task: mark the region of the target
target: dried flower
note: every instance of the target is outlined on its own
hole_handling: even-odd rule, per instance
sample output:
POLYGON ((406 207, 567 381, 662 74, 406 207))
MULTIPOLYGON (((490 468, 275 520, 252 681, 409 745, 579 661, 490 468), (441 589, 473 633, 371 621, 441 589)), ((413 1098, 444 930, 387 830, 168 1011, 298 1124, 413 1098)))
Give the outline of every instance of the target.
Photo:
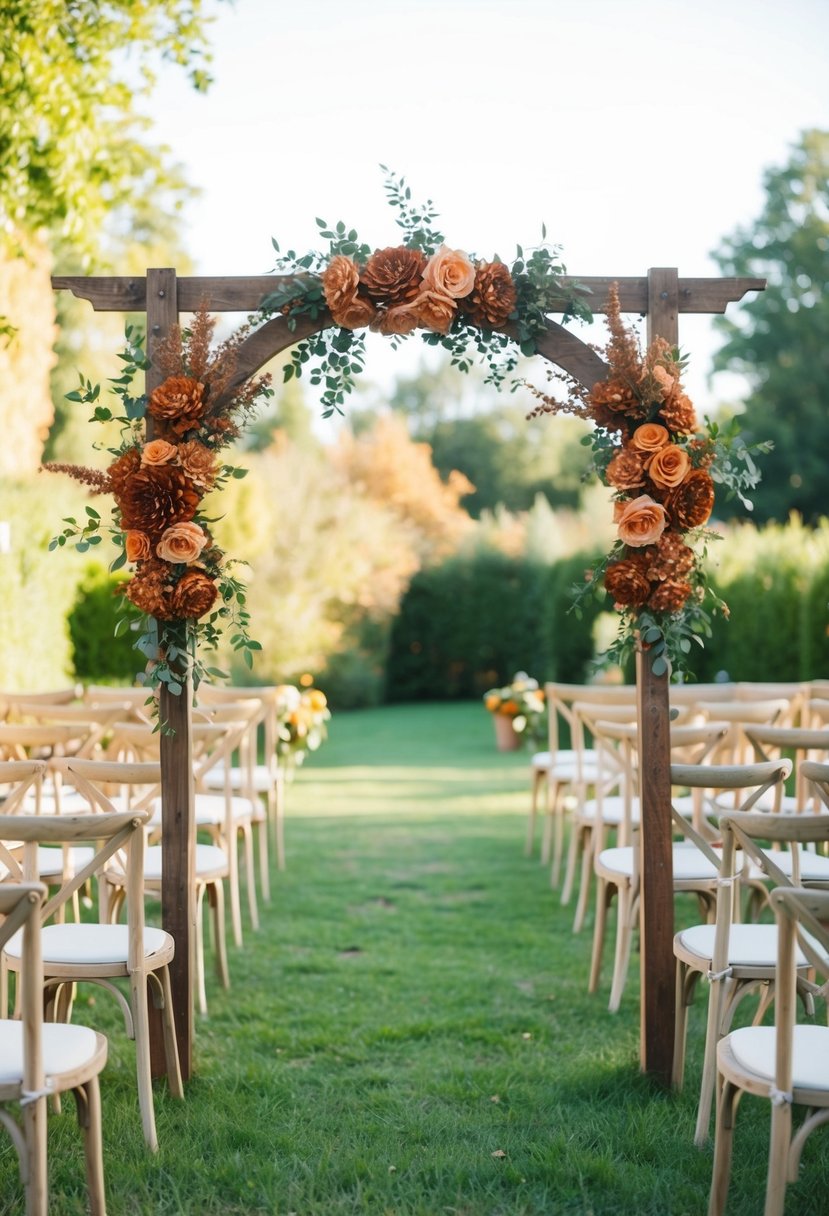
POLYGON ((138 448, 133 446, 126 449, 110 466, 108 470, 108 476, 111 490, 117 499, 122 495, 125 487, 141 466, 141 454, 138 448))
POLYGON ((128 530, 125 534, 125 550, 127 562, 135 562, 144 560, 150 557, 152 550, 150 538, 143 532, 136 530, 128 530))
POLYGON ((629 444, 634 448, 649 453, 655 452, 670 442, 670 435, 666 427, 655 423, 643 423, 634 431, 629 444))
POLYGON ((154 439, 145 444, 141 452, 141 465, 161 465, 173 462, 177 454, 177 446, 162 439, 154 439))
POLYGON ((214 580, 202 571, 197 569, 188 569, 174 587, 170 600, 170 606, 176 618, 184 619, 199 618, 207 614, 212 608, 218 596, 218 591, 214 580))
POLYGON ((371 329, 386 336, 393 335, 405 336, 413 331, 417 326, 421 325, 421 317, 415 303, 405 304, 376 313, 375 317, 371 324, 371 329))
POLYGON ((698 426, 693 405, 685 393, 677 392, 671 399, 664 404, 659 413, 660 417, 668 428, 675 433, 682 434, 692 434, 698 426))
POLYGON ((214 486, 218 471, 218 465, 214 453, 199 441, 194 439, 178 445, 177 452, 177 463, 183 469, 194 485, 205 491, 209 491, 214 486))
POLYGON ((193 519, 199 504, 200 495, 184 472, 176 466, 164 465, 139 469, 126 483, 116 500, 121 512, 121 520, 123 528, 139 530, 156 537, 171 524, 193 519))
POLYGON ((694 552, 684 542, 677 532, 667 529, 660 537, 654 549, 647 551, 647 575, 653 581, 661 581, 687 574, 693 569, 696 560, 694 552))
POLYGON ((427 328, 440 333, 447 333, 455 317, 457 308, 455 300, 443 294, 430 290, 426 290, 417 297, 411 306, 417 311, 420 323, 427 328))
POLYGON ((362 285, 374 301, 389 307, 408 303, 416 297, 421 289, 426 258, 420 250, 399 246, 376 251, 368 260, 359 278, 362 285))
POLYGON ((605 571, 604 586, 619 607, 638 607, 646 602, 651 591, 651 585, 645 570, 645 562, 639 553, 609 565, 605 571))
POLYGON ((608 464, 605 475, 607 484, 618 490, 627 491, 644 486, 645 482, 645 465, 648 458, 645 452, 636 451, 629 447, 623 447, 617 451, 608 464))
POLYGON ((670 578, 658 583, 652 592, 648 601, 648 605, 654 612, 676 613, 683 607, 692 592, 692 586, 687 580, 679 578, 670 578))
POLYGON ((322 284, 327 304, 335 324, 343 328, 352 329, 359 328, 370 323, 377 311, 371 300, 359 293, 360 281, 360 272, 353 260, 343 255, 337 255, 332 258, 322 276, 322 284))
POLYGON ((462 302, 461 307, 473 323, 484 328, 500 328, 505 324, 516 308, 517 296, 514 282, 507 266, 499 262, 479 262, 476 269, 474 286, 471 292, 462 302))
POLYGON ((123 588, 125 596, 143 612, 162 621, 176 620, 176 613, 172 610, 170 602, 170 567, 164 562, 151 560, 141 563, 135 575, 123 588))
POLYGON ((153 417, 166 423, 174 434, 180 435, 195 427, 207 408, 204 384, 188 376, 169 376, 151 393, 146 411, 153 417))
POLYGON ((703 469, 693 469, 678 487, 670 492, 665 501, 666 508, 677 528, 682 531, 701 526, 707 522, 713 509, 715 494, 714 483, 708 472, 703 469))

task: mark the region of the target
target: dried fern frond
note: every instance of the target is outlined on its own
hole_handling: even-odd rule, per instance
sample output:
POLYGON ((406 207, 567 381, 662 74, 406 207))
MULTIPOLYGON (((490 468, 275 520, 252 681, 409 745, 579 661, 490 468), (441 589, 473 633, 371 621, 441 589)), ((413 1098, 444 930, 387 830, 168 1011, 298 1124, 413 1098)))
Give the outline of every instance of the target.
POLYGON ((110 492, 112 488, 109 473, 89 467, 59 462, 44 462, 42 468, 51 472, 64 473, 88 487, 93 494, 106 493, 110 492))

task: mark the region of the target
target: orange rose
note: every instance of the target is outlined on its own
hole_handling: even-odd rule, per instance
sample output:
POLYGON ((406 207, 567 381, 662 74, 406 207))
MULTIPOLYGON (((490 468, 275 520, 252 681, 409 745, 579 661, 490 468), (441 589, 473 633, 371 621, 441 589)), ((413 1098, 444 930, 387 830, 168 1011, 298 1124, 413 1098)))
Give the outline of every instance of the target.
POLYGON ((170 463, 175 459, 177 451, 176 445, 162 439, 156 439, 148 442, 144 445, 141 455, 141 464, 145 466, 149 465, 156 466, 170 463))
POLYGON ((635 430, 630 441, 632 447, 645 452, 654 452, 668 444, 670 437, 668 430, 664 426, 654 423, 644 423, 635 430))
POLYGON ((440 333, 447 333, 456 315, 456 305, 454 299, 436 291, 428 290, 421 293, 412 304, 412 308, 416 310, 419 321, 424 327, 440 333))
POLYGON ((149 537, 143 532, 136 530, 128 530, 125 535, 125 549, 127 561, 135 562, 149 558, 151 551, 151 543, 149 537))
POLYGON ((335 324, 343 328, 354 329, 368 325, 374 317, 376 311, 372 301, 358 294, 360 275, 358 267, 351 259, 343 255, 334 255, 322 276, 322 284, 327 304, 335 324))
POLYGON ((420 314, 414 305, 405 304, 377 313, 371 324, 371 330, 386 335, 397 335, 404 336, 409 334, 421 323, 420 314))
POLYGON ((195 485, 207 491, 213 487, 218 473, 218 466, 214 453, 208 448, 197 440, 192 440, 178 445, 178 464, 187 474, 195 485))
POLYGON ((463 252, 450 249, 443 244, 430 259, 423 270, 423 282, 426 287, 441 295, 456 299, 469 295, 475 284, 476 271, 471 261, 463 252))
POLYGON ((673 444, 669 444, 659 449, 652 457, 648 466, 648 474, 654 485, 661 489, 671 489, 681 484, 689 473, 691 467, 690 458, 684 450, 673 444))
POLYGON ((659 538, 667 525, 667 514, 665 508, 647 495, 641 495, 627 502, 617 502, 615 506, 614 521, 617 525, 619 539, 631 547, 640 548, 656 542, 659 538))
POLYGON ((208 537, 200 526, 191 521, 174 524, 164 531, 156 547, 156 555, 163 560, 172 563, 191 564, 197 560, 208 542, 208 537))

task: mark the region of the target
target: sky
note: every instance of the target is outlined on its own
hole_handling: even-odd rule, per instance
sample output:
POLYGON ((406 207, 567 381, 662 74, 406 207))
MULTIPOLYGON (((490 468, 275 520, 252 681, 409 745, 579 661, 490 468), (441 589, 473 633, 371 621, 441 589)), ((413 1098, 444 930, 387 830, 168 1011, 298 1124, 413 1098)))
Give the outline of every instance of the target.
MULTIPOLYGON (((168 144, 201 194, 186 211, 187 247, 199 274, 261 274, 273 269, 272 238, 300 252, 321 246, 314 219, 343 220, 374 248, 399 243, 399 231, 384 196, 381 163, 405 176, 416 200, 434 199, 449 246, 511 262, 517 245, 536 246, 544 222, 549 240, 561 246, 568 272, 577 275, 642 275, 652 266, 678 266, 681 276, 717 275, 710 253, 739 226, 749 224, 763 206, 763 170, 784 164, 802 129, 829 126, 829 4, 820 0, 480 0, 208 0, 215 83, 206 96, 194 94, 180 69, 165 67, 149 108, 158 140, 168 144)), ((687 385, 702 411, 739 391, 739 383, 724 375, 707 384, 711 358, 718 344, 709 318, 680 318, 680 345, 692 356, 687 385)), ((411 371, 427 350, 417 341, 393 356, 380 338, 372 338, 367 372, 381 382, 411 371)))

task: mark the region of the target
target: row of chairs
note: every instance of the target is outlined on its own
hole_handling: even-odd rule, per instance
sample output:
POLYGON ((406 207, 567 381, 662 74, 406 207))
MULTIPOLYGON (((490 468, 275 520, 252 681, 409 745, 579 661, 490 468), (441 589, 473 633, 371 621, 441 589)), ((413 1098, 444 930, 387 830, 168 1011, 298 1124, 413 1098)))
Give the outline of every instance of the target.
MULTIPOLYGON (((147 989, 162 1012, 166 1068, 171 1095, 183 1097, 170 994, 169 967, 176 945, 168 933, 145 924, 144 899, 160 891, 162 814, 160 794, 159 733, 153 729, 145 690, 88 689, 82 702, 73 689, 58 695, 6 699, 0 735, 0 892, 19 888, 41 921, 35 970, 30 970, 24 934, 4 934, 0 968, 0 1018, 7 1017, 11 976, 15 975, 15 1020, 0 1022, 0 1059, 30 1014, 26 994, 33 972, 48 996, 47 1014, 58 1026, 70 1021, 75 983, 84 980, 103 984, 119 1000, 129 1036, 135 1039, 139 1105, 146 1144, 158 1148, 150 1070, 147 989), (97 918, 80 912, 80 898, 96 882, 97 918), (125 924, 117 922, 125 907, 125 924)), ((206 1013, 202 904, 211 905, 218 977, 229 986, 224 920, 224 885, 228 884, 234 937, 242 945, 242 927, 237 839, 245 861, 250 926, 258 927, 254 855, 258 851, 261 897, 268 899, 268 825, 272 827, 279 865, 284 867, 283 776, 276 765, 274 689, 216 690, 203 687, 192 725, 197 829, 205 837, 196 845, 195 890, 197 909, 196 979, 199 1008, 206 1013)), ((22 1125, 4 1109, 0 1114, 18 1146, 30 1211, 46 1211, 42 1139, 42 1104, 25 1097, 45 1087, 32 1085, 28 1063, 26 1078, 10 1079, 0 1071, 0 1100, 22 1099, 22 1125)), ((80 1087, 66 1085, 59 1055, 47 1053, 46 1091, 74 1088, 82 1121, 92 1119, 87 1137, 88 1186, 93 1211, 104 1211, 96 1076, 106 1058, 105 1042, 95 1055, 94 1083, 84 1071, 80 1087)), ((49 1024, 40 1037, 53 1045, 60 1041, 49 1024)))
MULTIPOLYGON (((829 888, 829 764, 829 685, 678 689, 672 696, 675 721, 671 728, 675 890, 695 894, 704 922, 676 934, 677 1000, 673 1081, 680 1088, 684 1079, 688 1008, 703 976, 711 982, 695 1140, 706 1140, 719 1061, 717 1142, 710 1214, 722 1212, 728 1185, 731 1136, 737 1099, 743 1090, 772 1096, 775 1109, 770 1157, 767 1214, 782 1212, 785 1178, 794 1176, 803 1142, 812 1129, 829 1118, 829 1077, 813 1085, 807 1096, 817 1111, 791 1138, 791 1101, 801 1101, 804 1070, 797 1065, 802 1041, 827 1051, 829 1029, 812 1025, 796 1027, 786 1065, 782 1044, 789 1041, 794 1000, 775 1008, 790 1021, 775 1039, 773 1028, 760 1026, 774 994, 790 990, 775 975, 783 932, 774 925, 741 922, 740 892, 751 917, 766 907, 787 918, 818 915, 819 888, 829 888), (747 996, 760 992, 754 1027, 731 1030, 737 1008, 747 996)), ((618 1009, 638 920, 638 770, 635 689, 548 686, 551 720, 562 699, 573 745, 567 754, 556 748, 555 725, 551 729, 551 753, 536 759, 527 851, 532 849, 539 785, 538 764, 548 764, 549 795, 542 854, 557 878, 562 855, 565 791, 571 796, 572 828, 562 903, 569 897, 580 851, 582 881, 574 929, 583 927, 590 879, 595 875, 597 893, 589 987, 598 990, 608 907, 617 899, 617 930, 610 1009, 618 1009)), ((792 985, 808 1009, 819 990, 810 980, 810 967, 829 975, 829 953, 816 936, 794 954, 792 985)))

